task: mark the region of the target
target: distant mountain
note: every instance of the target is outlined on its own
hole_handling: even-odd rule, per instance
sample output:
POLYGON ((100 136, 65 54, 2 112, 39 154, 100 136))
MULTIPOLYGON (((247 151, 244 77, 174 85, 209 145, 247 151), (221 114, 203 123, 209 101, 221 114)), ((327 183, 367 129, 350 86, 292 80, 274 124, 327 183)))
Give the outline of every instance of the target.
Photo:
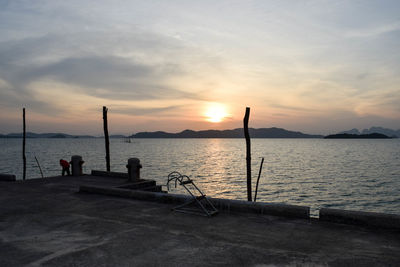
POLYGON ((338 134, 358 134, 356 135, 365 134, 369 134, 376 133, 383 134, 390 137, 395 137, 400 138, 400 129, 396 130, 391 129, 387 128, 379 127, 372 127, 369 129, 365 129, 360 132, 358 129, 354 129, 346 131, 339 132, 338 134))
POLYGON ((355 128, 347 131, 345 131, 340 132, 337 134, 353 134, 357 135, 361 134, 358 129, 355 128))
MULTIPOLYGON (((61 133, 43 133, 39 134, 37 133, 27 132, 26 134, 26 138, 94 138, 94 136, 86 135, 72 135, 61 133)), ((21 138, 23 137, 23 133, 9 133, 11 134, 1 135, 0 134, 0 138, 21 138)))
POLYGON ((108 137, 113 138, 127 138, 127 136, 123 135, 111 135, 108 137))
MULTIPOLYGON (((244 138, 243 128, 236 128, 238 129, 226 130, 205 130, 201 131, 185 130, 179 133, 169 133, 161 131, 153 132, 140 132, 131 136, 131 137, 136 138, 244 138)), ((274 128, 261 128, 259 129, 249 128, 249 133, 251 138, 321 138, 324 136, 318 135, 312 135, 306 134, 299 132, 289 131, 284 129, 278 128, 272 127, 274 128)))
POLYGON ((390 139, 393 137, 389 137, 383 134, 378 133, 364 134, 359 135, 357 134, 350 134, 345 133, 341 134, 338 134, 330 135, 323 137, 326 139, 390 139))
POLYGON ((67 135, 59 133, 60 134, 56 134, 49 137, 50 138, 67 138, 67 135))
POLYGON ((377 133, 383 134, 391 137, 395 137, 393 136, 400 138, 400 129, 396 130, 380 127, 372 127, 369 129, 364 129, 362 132, 362 134, 366 134, 377 133))

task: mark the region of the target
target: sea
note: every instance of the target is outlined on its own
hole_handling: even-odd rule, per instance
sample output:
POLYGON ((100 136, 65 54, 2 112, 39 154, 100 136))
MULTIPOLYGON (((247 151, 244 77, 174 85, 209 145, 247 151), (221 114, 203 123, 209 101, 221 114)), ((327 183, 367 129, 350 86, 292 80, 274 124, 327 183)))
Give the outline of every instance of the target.
MULTIPOLYGON (((253 198, 260 167, 261 159, 265 158, 260 176, 256 202, 284 203, 288 204, 310 206, 312 216, 316 216, 321 207, 400 214, 400 139, 354 139, 350 140, 338 139, 251 139, 252 184, 253 198)), ((110 139, 111 171, 126 172, 127 158, 138 157, 143 167, 141 171, 141 178, 157 180, 157 184, 165 185, 169 173, 177 171, 192 178, 200 189, 208 196, 212 197, 247 200, 246 155, 245 139, 130 139, 110 139)), ((59 159, 70 159, 72 155, 81 155, 84 161, 83 171, 88 174, 93 170, 106 170, 104 138, 35 138, 26 140, 27 179, 41 178, 38 162, 45 177, 60 175, 59 159)), ((22 139, 4 138, 0 140, 0 173, 15 174, 18 179, 22 179, 22 139)), ((182 187, 172 185, 169 189, 172 193, 186 193, 182 187)))

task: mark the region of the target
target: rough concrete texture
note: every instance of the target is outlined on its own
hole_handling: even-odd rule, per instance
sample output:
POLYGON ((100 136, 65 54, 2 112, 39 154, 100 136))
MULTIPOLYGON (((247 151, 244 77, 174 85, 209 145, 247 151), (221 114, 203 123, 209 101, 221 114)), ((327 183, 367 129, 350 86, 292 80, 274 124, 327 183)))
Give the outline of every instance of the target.
POLYGON ((214 217, 210 218, 172 212, 171 205, 101 195, 76 193, 80 184, 89 184, 101 186, 115 186, 125 181, 120 179, 89 176, 80 177, 59 177, 21 182, 0 182, 0 266, 134 266, 307 266, 400 266, 400 232, 304 220, 290 220, 278 217, 242 213, 234 214, 221 213, 214 217))
MULTIPOLYGON (((293 218, 298 218, 309 219, 310 215, 309 207, 302 206, 288 205, 276 203, 267 203, 257 202, 259 203, 245 201, 214 198, 208 198, 211 203, 220 210, 228 213, 235 212, 265 214, 293 218)), ((84 185, 79 188, 79 192, 86 193, 93 193, 130 198, 139 200, 154 201, 163 203, 180 204, 190 201, 192 197, 188 195, 172 194, 168 194, 156 192, 149 192, 125 189, 128 187, 126 186, 121 186, 118 188, 112 187, 96 186, 84 185)))
POLYGON ((92 170, 91 173, 92 176, 112 177, 121 178, 128 178, 128 173, 118 172, 110 172, 98 170, 92 170))
POLYGON ((370 212, 355 211, 334 209, 326 208, 321 208, 319 214, 319 220, 323 221, 327 221, 339 223, 343 223, 356 225, 360 225, 372 227, 400 229, 400 216, 393 214, 389 214, 370 212))
POLYGON ((0 174, 0 181, 16 181, 16 177, 15 175, 7 174, 0 174))

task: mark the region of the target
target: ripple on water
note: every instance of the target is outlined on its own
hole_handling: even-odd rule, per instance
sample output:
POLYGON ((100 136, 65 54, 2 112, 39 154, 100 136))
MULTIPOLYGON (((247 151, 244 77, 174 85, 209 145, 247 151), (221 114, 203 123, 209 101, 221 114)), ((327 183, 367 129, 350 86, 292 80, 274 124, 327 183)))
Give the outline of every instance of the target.
MULTIPOLYGON (((398 196, 400 189, 400 166, 397 161, 400 157, 400 139, 384 140, 334 140, 312 139, 252 139, 252 151, 253 189, 255 185, 261 157, 266 157, 260 181, 257 200, 267 202, 275 202, 311 206, 311 214, 316 214, 319 207, 343 208, 357 210, 386 212, 400 214, 400 200, 398 196)), ((111 160, 112 170, 126 172, 126 160, 131 157, 139 157, 143 166, 142 177, 155 179, 160 184, 165 184, 168 173, 176 170, 192 177, 204 192, 209 196, 236 199, 247 199, 245 148, 244 140, 238 139, 138 139, 128 144, 119 139, 111 139, 111 160)), ((84 172, 89 174, 92 169, 105 169, 104 150, 104 143, 102 139, 27 139, 27 178, 41 177, 34 156, 38 158, 45 176, 60 175, 58 160, 76 154, 80 155, 85 159, 84 172)), ((16 174, 20 179, 22 175, 21 139, 0 139, 0 172, 16 174)), ((180 187, 175 192, 186 193, 180 187)))

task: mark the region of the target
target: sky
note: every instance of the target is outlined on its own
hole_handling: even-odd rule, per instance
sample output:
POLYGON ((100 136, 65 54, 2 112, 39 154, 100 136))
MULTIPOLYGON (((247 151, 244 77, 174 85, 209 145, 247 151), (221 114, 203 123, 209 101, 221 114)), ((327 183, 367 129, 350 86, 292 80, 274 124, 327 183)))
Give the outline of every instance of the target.
POLYGON ((26 108, 27 130, 34 132, 58 132, 100 135, 102 131, 102 106, 108 106, 109 133, 131 134, 142 131, 157 131, 179 132, 183 130, 230 129, 242 127, 246 106, 251 108, 249 126, 255 128, 277 127, 316 134, 327 134, 354 128, 360 129, 377 126, 400 129, 400 1, 338 0, 247 1, 243 0, 161 1, 74 1, 34 1, 0 1, 0 133, 22 132, 22 107, 26 108))

